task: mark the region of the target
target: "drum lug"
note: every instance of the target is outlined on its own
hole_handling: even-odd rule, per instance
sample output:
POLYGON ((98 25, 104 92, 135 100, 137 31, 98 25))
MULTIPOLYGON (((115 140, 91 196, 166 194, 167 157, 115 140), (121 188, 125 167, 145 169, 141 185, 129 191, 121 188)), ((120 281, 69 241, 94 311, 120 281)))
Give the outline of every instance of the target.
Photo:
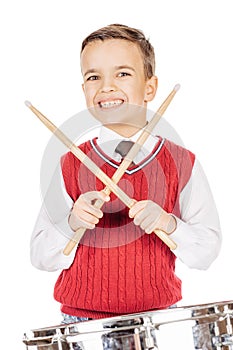
POLYGON ((154 338, 152 337, 151 332, 151 327, 148 326, 144 328, 145 334, 145 343, 146 349, 157 349, 157 347, 155 348, 154 338))
POLYGON ((222 335, 213 337, 212 341, 214 346, 218 349, 218 347, 227 346, 232 346, 233 344, 233 335, 225 334, 222 335))
POLYGON ((154 326, 152 325, 151 320, 149 317, 145 317, 144 321, 144 325, 140 328, 144 331, 144 335, 145 349, 150 350, 158 350, 158 348, 155 343, 155 339, 152 335, 151 331, 154 330, 154 326))

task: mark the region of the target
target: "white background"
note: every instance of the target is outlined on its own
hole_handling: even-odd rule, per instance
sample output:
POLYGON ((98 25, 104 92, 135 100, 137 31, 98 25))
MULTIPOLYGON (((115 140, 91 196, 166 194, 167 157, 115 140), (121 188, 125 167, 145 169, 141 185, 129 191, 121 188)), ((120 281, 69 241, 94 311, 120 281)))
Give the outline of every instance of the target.
POLYGON ((53 299, 53 287, 58 274, 39 271, 31 266, 29 255, 29 243, 32 230, 41 204, 40 189, 40 169, 42 156, 51 134, 23 104, 28 99, 57 125, 86 108, 81 88, 81 77, 79 65, 79 52, 82 39, 98 28, 111 23, 122 23, 142 29, 155 47, 157 66, 156 72, 159 79, 159 86, 156 98, 149 107, 155 111, 175 84, 180 83, 181 89, 164 116, 181 136, 186 146, 197 155, 207 175, 218 208, 223 234, 222 250, 218 258, 206 272, 191 270, 178 263, 177 272, 183 283, 183 299, 180 305, 200 304, 233 299, 231 275, 232 271, 232 165, 232 139, 231 120, 233 116, 232 97, 233 63, 232 37, 233 29, 231 0, 159 0, 142 2, 119 0, 115 2, 104 1, 44 0, 7 0, 0 4, 1 62, 0 68, 1 150, 1 300, 1 348, 24 349, 21 338, 29 329, 55 325, 61 321, 59 306, 53 299))

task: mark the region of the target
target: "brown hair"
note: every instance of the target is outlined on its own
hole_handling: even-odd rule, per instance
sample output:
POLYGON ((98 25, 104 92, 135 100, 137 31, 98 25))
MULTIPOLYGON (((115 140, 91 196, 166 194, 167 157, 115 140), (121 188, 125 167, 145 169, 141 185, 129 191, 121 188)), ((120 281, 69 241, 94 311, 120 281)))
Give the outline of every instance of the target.
POLYGON ((118 24, 112 24, 95 31, 85 38, 82 43, 81 49, 81 53, 88 44, 94 41, 98 40, 119 39, 127 40, 136 44, 137 44, 142 54, 144 66, 144 70, 146 79, 150 79, 154 75, 155 69, 155 59, 154 48, 150 43, 148 39, 146 39, 144 33, 140 30, 124 25, 118 24))

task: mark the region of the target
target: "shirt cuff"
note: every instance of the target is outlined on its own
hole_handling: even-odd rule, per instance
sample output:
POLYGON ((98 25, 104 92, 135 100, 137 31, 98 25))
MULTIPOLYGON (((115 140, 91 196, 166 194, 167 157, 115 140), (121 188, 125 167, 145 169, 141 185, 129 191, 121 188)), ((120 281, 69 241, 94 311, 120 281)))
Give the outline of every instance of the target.
POLYGON ((177 248, 173 252, 182 262, 190 268, 201 270, 206 270, 216 258, 219 252, 221 245, 221 238, 216 231, 213 230, 200 224, 193 225, 183 222, 181 219, 177 218, 177 229, 169 237, 177 244, 177 248))

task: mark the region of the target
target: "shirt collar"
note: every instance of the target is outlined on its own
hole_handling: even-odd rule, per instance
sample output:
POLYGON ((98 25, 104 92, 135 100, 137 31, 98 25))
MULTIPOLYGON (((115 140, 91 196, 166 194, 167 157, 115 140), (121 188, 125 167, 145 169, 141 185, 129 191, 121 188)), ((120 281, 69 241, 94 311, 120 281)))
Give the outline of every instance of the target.
MULTIPOLYGON (((120 154, 116 153, 115 150, 117 146, 121 141, 126 140, 134 141, 135 143, 142 132, 144 128, 140 130, 130 138, 127 138, 123 137, 117 133, 110 129, 104 126, 100 128, 100 130, 99 135, 97 140, 97 144, 106 155, 112 159, 120 163, 121 159, 121 158, 120 154)), ((159 140, 157 136, 150 134, 149 136, 134 159, 134 163, 137 164, 140 162, 150 154, 159 140)))

